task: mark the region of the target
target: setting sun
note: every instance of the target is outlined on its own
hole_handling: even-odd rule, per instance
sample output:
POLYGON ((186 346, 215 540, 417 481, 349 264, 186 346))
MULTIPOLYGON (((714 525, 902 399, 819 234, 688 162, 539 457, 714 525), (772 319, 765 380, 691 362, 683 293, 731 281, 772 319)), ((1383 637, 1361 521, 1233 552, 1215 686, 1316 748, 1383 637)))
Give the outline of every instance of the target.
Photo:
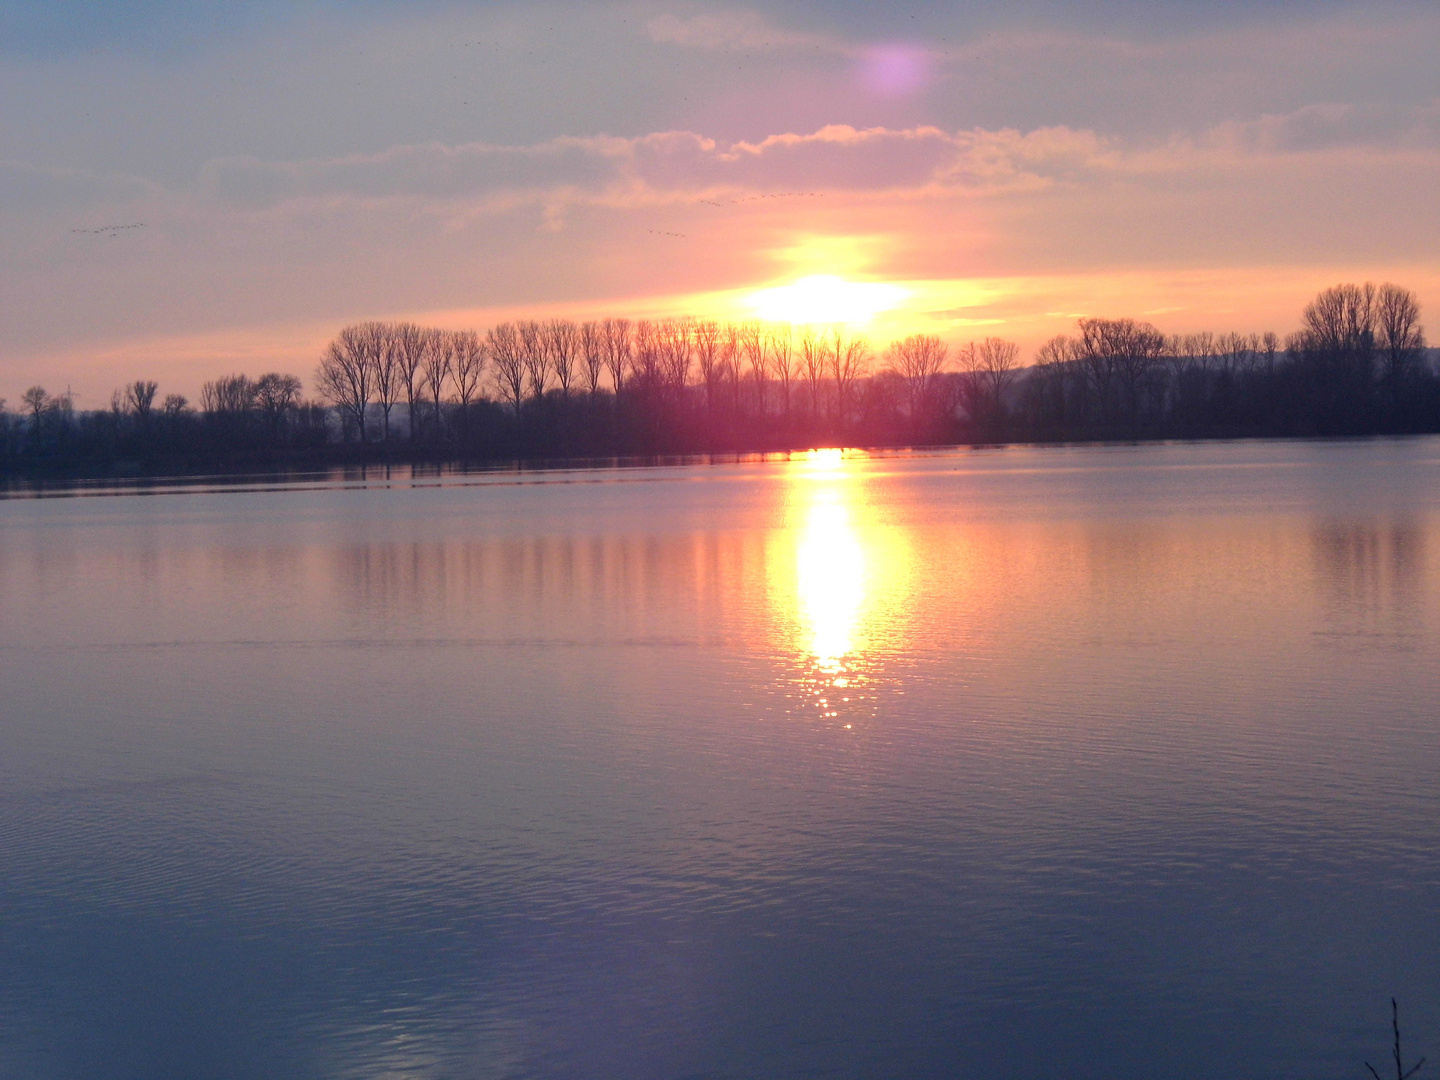
POLYGON ((834 275, 812 275, 800 279, 791 284, 757 291, 748 298, 748 304, 762 320, 798 324, 867 324, 876 314, 893 309, 906 299, 908 291, 898 286, 872 282, 853 282, 834 275))

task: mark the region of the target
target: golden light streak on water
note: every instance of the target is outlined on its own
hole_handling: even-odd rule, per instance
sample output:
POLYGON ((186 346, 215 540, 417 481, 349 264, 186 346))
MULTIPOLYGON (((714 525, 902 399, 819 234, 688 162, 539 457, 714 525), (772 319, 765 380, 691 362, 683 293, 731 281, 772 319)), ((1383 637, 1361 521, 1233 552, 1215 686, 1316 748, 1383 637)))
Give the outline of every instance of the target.
POLYGON ((845 704, 861 690, 864 679, 860 667, 867 588, 871 577, 869 557, 856 521, 864 513, 863 486, 854 466, 837 448, 813 451, 796 464, 794 522, 798 534, 795 546, 797 651, 807 672, 802 682, 823 717, 840 719, 845 704))
POLYGON ((865 554, 850 521, 848 508, 834 487, 817 491, 816 499, 809 509, 804 536, 798 550, 798 580, 804 618, 809 636, 809 650, 822 670, 839 675, 844 669, 844 660, 853 652, 857 626, 865 596, 865 554))

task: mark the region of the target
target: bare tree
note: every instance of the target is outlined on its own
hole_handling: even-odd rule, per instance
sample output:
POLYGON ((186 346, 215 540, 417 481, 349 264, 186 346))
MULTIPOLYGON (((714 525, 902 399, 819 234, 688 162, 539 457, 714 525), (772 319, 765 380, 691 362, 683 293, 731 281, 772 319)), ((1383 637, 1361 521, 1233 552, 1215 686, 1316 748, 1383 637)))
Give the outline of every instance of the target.
POLYGON ((1070 418, 1070 396, 1069 389, 1077 348, 1072 338, 1059 334, 1045 342, 1037 351, 1035 364, 1027 388, 1036 419, 1061 428, 1070 418))
POLYGON ((704 320, 696 323, 694 329, 695 354, 702 382, 705 388, 707 410, 713 414, 717 405, 718 391, 723 375, 721 364, 721 326, 716 320, 704 320))
POLYGON ((462 420, 468 421, 468 415, 471 404, 476 400, 489 357, 484 340, 474 330, 465 330, 451 333, 451 350, 453 358, 453 378, 462 420))
POLYGON ((614 392, 618 395, 622 390, 632 364, 632 340, 629 320, 621 318, 606 318, 603 324, 603 331, 605 364, 610 376, 614 392))
POLYGON ((854 385, 867 371, 871 355, 869 343, 864 337, 837 326, 832 332, 829 342, 829 366, 836 390, 836 419, 842 425, 847 422, 854 385))
POLYGON ((22 395, 21 400, 32 416, 30 422, 32 430, 38 430, 41 417, 49 406, 50 396, 42 386, 36 385, 27 389, 22 395))
POLYGON ((813 327, 807 326, 801 336, 798 349, 802 372, 809 389, 810 405, 812 417, 819 418, 821 390, 826 373, 828 351, 827 342, 813 327))
MULTIPOLYGON (((1186 368, 1196 368, 1207 374, 1215 367, 1221 348, 1214 335, 1209 332, 1200 332, 1186 335, 1180 339, 1180 359, 1186 368)), ((1102 328, 1109 325, 1110 320, 1092 320, 1095 325, 1102 328)))
POLYGON ((767 337, 767 345, 776 376, 780 384, 782 399, 782 407, 784 415, 789 416, 791 404, 791 388, 795 375, 795 353, 793 337, 793 329, 788 323, 772 328, 767 337))
POLYGON ((189 403, 187 398, 178 394, 168 394, 163 401, 161 407, 161 414, 166 420, 174 421, 188 411, 189 403))
POLYGON ((501 390, 501 395, 509 400, 518 418, 523 401, 526 370, 524 348, 514 323, 502 323, 487 332, 488 351, 493 360, 501 390))
POLYGON ((404 392, 407 409, 407 424, 412 442, 418 435, 419 424, 417 407, 423 386, 421 366, 425 350, 426 331, 414 323, 403 322, 389 326, 389 334, 392 339, 398 383, 404 392))
MULTIPOLYGON (((315 385, 318 393, 340 411, 343 428, 357 431, 361 442, 366 441, 366 417, 373 392, 371 381, 373 369, 368 359, 367 335, 359 325, 343 328, 327 347, 316 373, 315 385)), ((202 391, 202 405, 207 411, 211 410, 202 391)))
POLYGON ((587 320, 579 327, 579 344, 588 395, 593 399, 597 395, 601 375, 605 365, 605 347, 604 334, 600 324, 593 320, 587 320))
POLYGON ((1265 332, 1260 339, 1260 358, 1265 367, 1266 375, 1273 375, 1274 371, 1275 361, 1280 345, 1278 337, 1274 332, 1265 332))
POLYGON ((563 397, 568 398, 574 375, 575 363, 579 350, 579 332, 574 322, 563 319, 551 319, 544 326, 545 351, 550 368, 554 375, 563 397))
POLYGON ((300 379, 293 375, 277 373, 268 373, 259 377, 255 382, 255 403, 263 412, 278 417, 298 405, 302 385, 300 379))
POLYGON ((539 321, 527 320, 517 324, 529 392, 531 397, 537 400, 543 397, 547 385, 549 369, 547 344, 545 328, 539 321))
POLYGON ((72 396, 68 390, 63 394, 50 395, 38 384, 26 390, 22 396, 22 401, 30 413, 28 432, 30 439, 38 448, 48 428, 58 432, 63 431, 68 423, 73 405, 72 396))
POLYGON ((1258 335, 1246 335, 1235 332, 1219 334, 1215 339, 1215 349, 1218 372, 1223 376, 1233 378, 1246 374, 1253 370, 1256 362, 1258 343, 1258 335))
POLYGON ((1058 335, 1046 341, 1037 351, 1036 358, 1037 364, 1055 367, 1061 367, 1069 364, 1075 360, 1077 353, 1077 347, 1073 339, 1065 335, 1058 335))
POLYGON ((371 337, 368 359, 372 367, 372 384, 382 417, 382 441, 390 441, 390 414, 397 400, 406 389, 400 357, 401 353, 400 343, 392 325, 378 322, 363 324, 371 337))
POLYGON ((1081 332, 1076 347, 1076 362, 1086 376, 1088 389, 1100 417, 1107 417, 1112 404, 1114 385, 1116 381, 1115 357, 1105 346, 1103 330, 1105 319, 1081 319, 1078 324, 1081 332))
POLYGON ((126 386, 126 399, 130 409, 139 420, 142 425, 148 425, 150 418, 153 404, 159 385, 153 381, 138 380, 126 386))
POLYGON ((644 390, 652 391, 660 387, 662 371, 660 353, 659 330, 655 323, 649 320, 639 320, 635 323, 633 338, 633 356, 634 368, 644 390))
POLYGON ((1344 284, 1324 290, 1306 308, 1303 314, 1304 333, 1309 337, 1308 346, 1312 349, 1335 356, 1362 357, 1369 359, 1374 350, 1377 291, 1373 283, 1362 285, 1344 284))
MULTIPOLYGON (((278 435, 290 411, 298 406, 301 388, 301 380, 292 374, 268 373, 259 377, 255 382, 255 401, 272 435, 278 435)), ((180 408, 184 407, 182 398, 180 408)))
POLYGON ((731 408, 738 411, 740 407, 740 388, 742 373, 743 350, 739 325, 733 322, 727 322, 722 326, 720 363, 725 381, 728 385, 731 408))
POLYGON ((1419 363, 1426 345, 1423 328, 1420 324, 1420 308, 1415 295, 1407 289, 1386 282, 1379 288, 1376 299, 1375 314, 1378 347, 1380 351, 1384 377, 1388 385, 1395 387, 1411 375, 1419 363))
POLYGON ((886 354, 889 364, 904 380, 909 413, 913 421, 918 422, 923 413, 925 404, 932 390, 935 379, 944 366, 948 355, 948 348, 937 335, 915 334, 890 344, 886 354))
POLYGON ((444 438, 443 402, 447 383, 453 372, 455 342, 452 334, 439 330, 432 330, 427 333, 426 344, 422 357, 421 369, 425 386, 429 391, 437 440, 444 438))
POLYGON ((1012 342, 993 337, 986 337, 977 350, 979 357, 979 370, 984 381, 994 416, 1003 415, 1005 394, 1017 374, 1019 346, 1012 342))
MULTIPOLYGON (((1158 366, 1162 363, 1167 352, 1166 339, 1151 324, 1130 319, 1081 318, 1079 324, 1078 358, 1089 379, 1100 417, 1107 417, 1114 406, 1117 393, 1123 397, 1128 421, 1132 426, 1137 422, 1141 398, 1158 366)), ((1213 361, 1215 348, 1212 336, 1193 346, 1205 349, 1207 365, 1213 361)))
MULTIPOLYGON (((209 414, 220 416, 238 416, 251 412, 255 403, 255 385, 246 375, 238 374, 209 381, 202 385, 201 394, 202 409, 209 414)), ((363 356, 358 362, 365 367, 363 356)))
POLYGON ((688 383, 692 357, 693 320, 687 318, 665 319, 658 335, 662 381, 678 401, 682 399, 685 387, 688 383))
POLYGON ((739 327, 741 347, 748 364, 748 373, 754 384, 756 414, 757 418, 763 419, 766 414, 766 397, 769 378, 770 355, 764 330, 760 322, 750 321, 739 327))

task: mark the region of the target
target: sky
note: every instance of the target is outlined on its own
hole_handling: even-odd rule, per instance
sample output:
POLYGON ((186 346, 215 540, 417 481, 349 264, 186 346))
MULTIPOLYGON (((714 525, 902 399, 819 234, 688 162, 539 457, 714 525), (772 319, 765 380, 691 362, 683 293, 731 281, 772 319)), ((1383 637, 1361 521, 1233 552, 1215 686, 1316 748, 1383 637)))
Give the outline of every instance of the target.
POLYGON ((972 2, 552 3, 223 0, 0 0, 0 395, 14 407, 26 386, 70 387, 80 408, 104 406, 114 386, 141 377, 193 398, 204 380, 232 372, 293 371, 308 383, 323 344, 348 321, 392 317, 481 329, 512 316, 784 315, 773 291, 822 274, 881 287, 866 327, 876 341, 923 330, 957 343, 998 334, 1031 350, 1084 315, 1146 318, 1166 332, 1294 330, 1308 298, 1340 280, 1394 280, 1415 290, 1432 324, 1440 286, 1440 4, 1419 3, 976 0, 972 2))

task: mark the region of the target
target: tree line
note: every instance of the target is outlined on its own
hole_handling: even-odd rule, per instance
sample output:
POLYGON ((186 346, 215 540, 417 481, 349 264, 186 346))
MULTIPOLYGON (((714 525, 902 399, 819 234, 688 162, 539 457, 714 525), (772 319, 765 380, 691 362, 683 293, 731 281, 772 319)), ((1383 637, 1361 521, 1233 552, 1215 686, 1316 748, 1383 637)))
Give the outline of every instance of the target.
POLYGON ((879 349, 850 328, 689 319, 514 320, 481 331, 436 329, 407 322, 366 321, 343 328, 322 352, 308 401, 295 374, 232 375, 204 384, 197 406, 142 379, 115 391, 108 409, 77 411, 71 397, 32 386, 13 413, 0 401, 0 463, 11 470, 50 463, 152 468, 205 464, 400 459, 497 459, 779 450, 829 444, 878 446, 1002 441, 1440 432, 1440 376, 1429 358, 1415 295, 1401 286, 1367 284, 1327 288, 1303 310, 1300 329, 1282 341, 1275 333, 1166 335, 1148 322, 1127 318, 1081 318, 1074 333, 1051 339, 1022 367, 1018 345, 995 336, 953 347, 934 334, 910 335, 879 349))

